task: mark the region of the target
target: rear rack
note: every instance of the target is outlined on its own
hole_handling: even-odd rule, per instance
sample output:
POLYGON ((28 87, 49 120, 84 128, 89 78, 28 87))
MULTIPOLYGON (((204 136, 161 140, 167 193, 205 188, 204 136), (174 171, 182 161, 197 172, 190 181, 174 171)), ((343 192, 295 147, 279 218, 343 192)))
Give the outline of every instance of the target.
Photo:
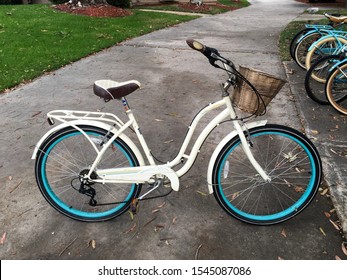
POLYGON ((48 119, 51 124, 54 124, 54 120, 57 120, 61 122, 66 122, 66 120, 91 120, 100 121, 104 122, 111 123, 120 127, 124 126, 124 123, 116 116, 110 113, 95 112, 83 111, 58 110, 53 110, 55 111, 50 111, 47 115, 48 119))

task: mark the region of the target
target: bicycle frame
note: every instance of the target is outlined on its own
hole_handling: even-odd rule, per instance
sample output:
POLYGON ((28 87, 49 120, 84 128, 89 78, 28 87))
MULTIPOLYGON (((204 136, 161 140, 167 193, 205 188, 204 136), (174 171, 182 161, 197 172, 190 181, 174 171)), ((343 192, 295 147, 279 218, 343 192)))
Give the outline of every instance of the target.
MULTIPOLYGON (((336 54, 345 46, 337 39, 341 38, 346 40, 347 38, 347 31, 325 30, 325 33, 328 35, 323 36, 319 39, 316 41, 309 47, 308 52, 312 50, 313 49, 318 49, 317 47, 318 44, 322 41, 328 38, 335 38, 338 45, 337 47, 331 48, 326 49, 329 50, 333 50, 333 52, 327 52, 330 54, 336 54)), ((325 52, 325 49, 320 49, 319 48, 320 52, 325 52)))
MULTIPOLYGON (((321 34, 322 36, 325 32, 326 33, 329 31, 333 32, 335 31, 339 32, 340 31, 344 32, 342 29, 344 23, 342 22, 334 24, 331 20, 330 23, 331 24, 305 24, 305 28, 310 29, 312 29, 311 30, 301 36, 297 41, 297 43, 301 42, 305 37, 313 33, 317 32, 321 34)), ((325 17, 329 19, 329 16, 331 15, 325 14, 325 17)))
POLYGON ((322 35, 326 34, 328 30, 334 31, 332 30, 334 30, 331 26, 321 25, 316 26, 314 25, 305 25, 306 28, 308 28, 312 29, 301 36, 300 37, 297 41, 296 43, 300 43, 304 38, 312 34, 317 32, 322 35))
MULTIPOLYGON (((156 165, 155 161, 141 132, 137 122, 125 98, 122 99, 124 108, 129 120, 124 124, 117 116, 110 114, 93 112, 73 111, 53 111, 48 113, 48 117, 51 121, 55 119, 63 123, 63 126, 72 126, 83 134, 90 142, 97 154, 95 159, 86 178, 90 180, 90 176, 94 170, 100 179, 96 179, 92 181, 105 184, 110 183, 144 183, 153 182, 153 178, 157 176, 165 176, 170 180, 172 189, 178 192, 179 188, 179 178, 188 172, 198 155, 201 147, 205 140, 215 127, 227 120, 231 120, 235 129, 221 141, 221 143, 216 149, 209 164, 208 173, 212 172, 213 159, 222 148, 221 144, 237 135, 240 137, 243 149, 251 164, 265 181, 270 181, 270 178, 254 158, 250 150, 248 141, 245 136, 244 131, 251 128, 265 125, 267 121, 260 121, 244 124, 238 120, 229 96, 229 95, 222 97, 222 100, 210 104, 204 108, 197 114, 189 127, 188 131, 178 154, 173 160, 165 164, 160 165, 156 165), (142 159, 139 166, 135 167, 104 169, 98 169, 98 164, 106 151, 114 141, 118 137, 124 138, 124 131, 130 127, 134 130, 149 164, 147 166, 142 159), (101 144, 84 132, 79 126, 81 124, 92 124, 96 126, 101 126, 100 123, 104 123, 103 128, 108 127, 108 131, 113 133, 113 136, 99 148, 96 146, 101 144), (209 122, 198 137, 189 154, 186 153, 190 142, 200 120, 208 113, 223 106, 227 107, 209 122), (171 169, 181 163, 183 159, 187 160, 184 164, 177 172, 171 169), (105 123, 111 123, 112 125, 105 125, 105 123)), ((53 129, 44 136, 39 142, 36 147, 32 158, 35 158, 39 147, 50 134, 58 129, 53 129)), ((212 188, 209 182, 209 192, 212 193, 212 188)))

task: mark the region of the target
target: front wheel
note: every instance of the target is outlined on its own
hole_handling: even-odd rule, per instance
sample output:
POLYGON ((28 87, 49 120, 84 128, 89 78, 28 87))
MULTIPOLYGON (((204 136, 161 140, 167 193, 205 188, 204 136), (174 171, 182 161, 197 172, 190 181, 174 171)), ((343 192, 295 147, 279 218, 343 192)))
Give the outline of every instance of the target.
POLYGON ((316 43, 316 45, 310 50, 307 53, 305 62, 306 70, 309 70, 313 64, 313 63, 317 61, 325 56, 337 54, 341 51, 341 47, 345 44, 347 43, 347 41, 345 38, 332 36, 324 39, 316 43))
POLYGON ((279 223, 289 219, 301 212, 312 200, 318 189, 322 175, 321 161, 318 153, 312 142, 306 136, 295 130, 281 125, 265 125, 267 126, 253 128, 249 132, 252 154, 265 171, 271 177, 271 182, 265 182, 250 163, 243 150, 239 136, 236 136, 227 143, 219 154, 214 164, 212 181, 215 198, 225 211, 230 215, 244 222, 260 225, 267 225, 279 223))
MULTIPOLYGON (((135 184, 125 184, 107 183, 103 184, 91 181, 89 182, 83 181, 83 177, 88 174, 93 163, 97 155, 96 151, 86 136, 101 149, 102 143, 106 142, 112 137, 112 133, 97 127, 89 126, 79 126, 87 134, 85 135, 80 131, 72 127, 67 127, 56 132, 49 137, 41 146, 38 153, 35 166, 35 174, 38 185, 41 192, 50 205, 61 213, 71 218, 81 221, 104 221, 118 216, 128 209, 130 204, 131 200, 139 195, 141 189, 141 185, 135 184)), ((118 137, 108 148, 98 165, 98 168, 129 167, 140 165, 137 158, 127 144, 118 137)), ((98 179, 96 173, 94 172, 89 176, 93 179, 98 179)))
POLYGON ((329 56, 325 56, 314 63, 307 72, 305 78, 305 83, 304 83, 307 95, 313 100, 318 103, 322 105, 328 105, 329 103, 326 97, 325 91, 325 87, 326 79, 330 72, 331 67, 339 61, 339 55, 331 55, 329 56))

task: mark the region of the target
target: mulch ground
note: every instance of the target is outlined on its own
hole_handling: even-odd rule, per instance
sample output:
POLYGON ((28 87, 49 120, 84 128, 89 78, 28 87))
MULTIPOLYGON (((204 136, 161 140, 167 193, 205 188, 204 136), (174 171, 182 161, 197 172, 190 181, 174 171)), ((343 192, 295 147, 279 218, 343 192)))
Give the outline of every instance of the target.
POLYGON ((345 0, 337 0, 334 2, 329 2, 327 1, 323 3, 324 2, 314 3, 309 3, 309 1, 307 0, 295 0, 298 2, 309 4, 312 6, 319 7, 327 7, 340 8, 344 8, 345 6, 345 0))
POLYGON ((128 16, 132 14, 131 12, 124 9, 119 8, 109 5, 97 5, 81 7, 77 7, 67 3, 63 4, 55 5, 54 8, 60 11, 74 14, 90 16, 97 17, 121 17, 128 16))
MULTIPOLYGON (((66 4, 61 4, 53 6, 56 9, 60 11, 74 14, 90 16, 97 17, 121 17, 128 16, 132 14, 130 11, 109 5, 95 5, 91 6, 77 7, 68 3, 64 3, 66 4)), ((177 5, 188 12, 201 12, 208 11, 212 8, 208 5, 198 5, 192 4, 186 3, 188 4, 179 4, 177 5)), ((220 4, 216 4, 215 6, 223 8, 229 10, 235 10, 236 8, 220 4)))

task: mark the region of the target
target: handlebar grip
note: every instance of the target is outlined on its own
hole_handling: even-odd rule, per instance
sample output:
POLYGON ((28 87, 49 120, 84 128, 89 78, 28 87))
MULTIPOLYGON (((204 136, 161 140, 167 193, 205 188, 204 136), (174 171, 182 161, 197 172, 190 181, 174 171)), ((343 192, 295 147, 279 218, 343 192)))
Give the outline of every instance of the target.
POLYGON ((200 52, 204 53, 204 52, 206 48, 206 46, 199 42, 193 39, 187 39, 186 42, 191 48, 200 52))
POLYGON ((231 61, 222 57, 219 53, 217 49, 209 47, 193 39, 187 39, 186 42, 191 48, 195 50, 200 52, 207 57, 211 65, 215 67, 220 68, 217 64, 216 66, 216 61, 221 61, 221 62, 229 65, 233 65, 231 61))

